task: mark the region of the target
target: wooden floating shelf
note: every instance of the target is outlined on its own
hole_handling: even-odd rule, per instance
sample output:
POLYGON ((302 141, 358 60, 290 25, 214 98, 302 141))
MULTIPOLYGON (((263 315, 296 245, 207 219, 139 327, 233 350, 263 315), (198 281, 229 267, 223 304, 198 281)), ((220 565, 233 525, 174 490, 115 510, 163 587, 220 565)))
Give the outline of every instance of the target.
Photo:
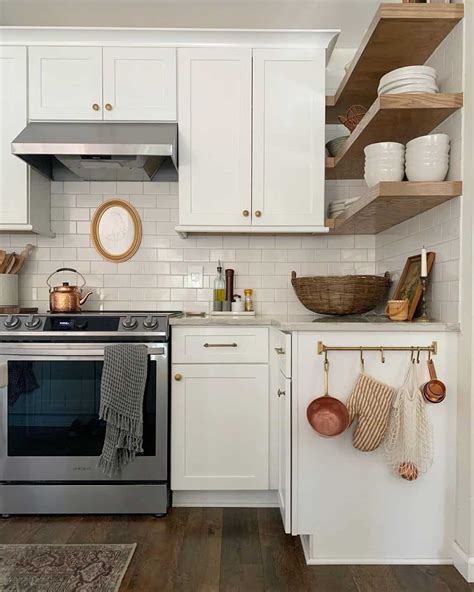
POLYGON ((386 73, 399 67, 424 64, 436 48, 450 32, 464 18, 464 4, 423 4, 417 3, 385 4, 381 3, 366 33, 347 73, 340 85, 336 95, 327 97, 326 123, 338 123, 337 115, 344 113, 349 106, 356 104, 371 105, 377 96, 377 89, 380 78, 386 73))
POLYGON ((432 182, 406 182, 382 182, 369 189, 367 193, 335 219, 327 219, 326 224, 330 229, 330 234, 377 234, 453 198, 462 195, 462 182, 458 181, 432 182))
POLYGON ((377 98, 354 131, 349 137, 342 151, 336 158, 326 158, 326 179, 336 179, 363 178, 365 156, 363 150, 366 145, 376 142, 389 141, 405 143, 418 136, 428 134, 443 121, 463 105, 463 93, 457 93, 451 94, 441 93, 435 94, 416 94, 382 95, 377 98))

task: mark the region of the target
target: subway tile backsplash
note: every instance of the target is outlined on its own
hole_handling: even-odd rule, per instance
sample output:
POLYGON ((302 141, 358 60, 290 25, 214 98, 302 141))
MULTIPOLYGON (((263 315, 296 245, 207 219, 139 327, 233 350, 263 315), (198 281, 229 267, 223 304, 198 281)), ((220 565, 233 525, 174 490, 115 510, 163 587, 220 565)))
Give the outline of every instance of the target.
MULTIPOLYGON (((265 314, 296 314, 308 312, 297 300, 290 283, 291 270, 301 274, 316 274, 373 273, 375 268, 375 236, 359 236, 192 236, 182 240, 175 232, 178 208, 178 184, 168 183, 52 182, 52 229, 56 234, 55 238, 16 234, 0 234, 0 247, 20 249, 28 242, 33 242, 36 247, 32 260, 25 267, 20 280, 21 304, 46 310, 48 305, 47 276, 56 269, 63 266, 76 268, 86 276, 88 286, 95 291, 83 309, 140 309, 209 311, 212 299, 212 286, 218 259, 236 271, 236 287, 241 293, 245 287, 253 287, 257 312, 265 314), (119 197, 132 203, 138 209, 143 225, 143 237, 140 249, 132 259, 123 263, 105 262, 92 246, 90 238, 90 221, 97 205, 113 197, 119 197), (188 267, 202 266, 204 274, 204 288, 190 288, 188 277, 188 267)), ((327 182, 330 198, 347 194, 348 182, 327 182)), ((353 186, 362 189, 361 181, 353 181, 353 186)))

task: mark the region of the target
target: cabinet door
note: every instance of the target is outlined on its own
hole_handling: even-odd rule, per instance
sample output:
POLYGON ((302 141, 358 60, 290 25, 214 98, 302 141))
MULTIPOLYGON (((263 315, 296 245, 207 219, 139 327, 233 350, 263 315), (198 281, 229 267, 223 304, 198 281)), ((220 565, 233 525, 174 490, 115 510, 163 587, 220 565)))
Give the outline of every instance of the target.
POLYGON ((176 490, 257 490, 268 489, 269 481, 268 450, 268 365, 182 365, 174 364, 173 369, 172 392, 172 418, 171 489, 176 490))
POLYGON ((291 379, 285 378, 281 372, 280 375, 279 388, 275 396, 278 396, 278 500, 284 527, 286 533, 291 533, 291 385, 291 379))
POLYGON ((102 120, 102 110, 102 49, 98 47, 39 47, 29 47, 29 120, 102 120))
POLYGON ((263 49, 253 51, 253 177, 252 224, 259 226, 295 226, 324 225, 324 168, 325 164, 324 141, 325 111, 325 50, 273 49, 263 49))
POLYGON ((28 224, 28 192, 27 165, 17 157, 11 154, 11 142, 20 133, 27 123, 27 53, 25 47, 12 47, 2 46, 0 50, 0 85, 3 90, 0 114, 0 225, 23 224, 28 224))
POLYGON ((104 120, 176 120, 176 48, 128 48, 113 47, 103 49, 104 120))
POLYGON ((252 58, 250 49, 226 48, 178 49, 178 111, 179 133, 179 177, 180 223, 207 226, 248 226, 251 222, 251 142, 252 58))

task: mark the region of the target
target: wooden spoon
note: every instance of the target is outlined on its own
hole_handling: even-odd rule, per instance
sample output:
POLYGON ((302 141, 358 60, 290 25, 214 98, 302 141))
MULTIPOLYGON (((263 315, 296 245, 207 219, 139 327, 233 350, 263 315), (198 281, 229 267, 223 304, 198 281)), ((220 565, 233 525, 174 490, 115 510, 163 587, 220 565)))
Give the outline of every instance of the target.
POLYGON ((9 253, 11 254, 6 254, 0 270, 0 273, 6 274, 9 267, 11 263, 14 258, 14 253, 9 253))
POLYGON ((18 258, 18 256, 14 253, 13 253, 9 255, 9 259, 5 266, 5 270, 4 273, 7 274, 11 274, 14 267, 18 258))
POLYGON ((32 253, 34 247, 30 244, 27 244, 19 256, 18 254, 15 259, 15 263, 12 268, 10 272, 12 274, 17 274, 20 272, 24 265, 28 256, 32 253))

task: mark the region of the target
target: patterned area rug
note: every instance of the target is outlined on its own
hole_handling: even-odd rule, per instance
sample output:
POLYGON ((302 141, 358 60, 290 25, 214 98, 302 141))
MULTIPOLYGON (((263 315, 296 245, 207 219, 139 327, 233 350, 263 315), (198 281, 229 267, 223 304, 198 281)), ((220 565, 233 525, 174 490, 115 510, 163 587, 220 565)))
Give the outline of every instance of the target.
POLYGON ((135 550, 137 544, 131 544, 35 545, 11 544, 13 545, 0 545, 0 591, 5 592, 118 592, 122 580, 135 550))

